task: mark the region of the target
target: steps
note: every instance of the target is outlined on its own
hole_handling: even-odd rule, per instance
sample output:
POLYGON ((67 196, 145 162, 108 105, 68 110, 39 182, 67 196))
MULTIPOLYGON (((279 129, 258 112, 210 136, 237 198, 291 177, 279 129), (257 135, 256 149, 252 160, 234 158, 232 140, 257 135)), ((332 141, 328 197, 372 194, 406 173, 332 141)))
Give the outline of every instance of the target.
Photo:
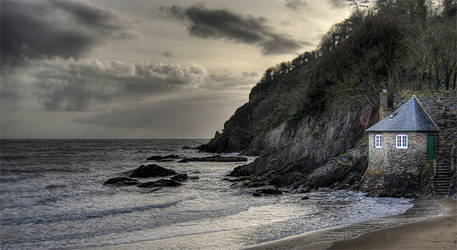
POLYGON ((435 194, 442 195, 447 195, 449 191, 450 181, 451 169, 450 164, 447 164, 447 162, 441 163, 441 162, 437 164, 436 169, 436 175, 434 179, 434 186, 435 194))

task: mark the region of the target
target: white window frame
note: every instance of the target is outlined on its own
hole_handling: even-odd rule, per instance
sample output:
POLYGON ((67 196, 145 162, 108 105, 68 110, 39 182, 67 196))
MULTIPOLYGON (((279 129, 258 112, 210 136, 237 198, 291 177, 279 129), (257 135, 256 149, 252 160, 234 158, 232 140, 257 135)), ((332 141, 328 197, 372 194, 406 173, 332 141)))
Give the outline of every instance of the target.
POLYGON ((375 134, 375 148, 382 148, 382 136, 381 134, 377 134, 376 136, 375 134))
POLYGON ((407 149, 408 147, 408 136, 403 134, 401 135, 397 135, 396 138, 396 148, 399 149, 407 149))

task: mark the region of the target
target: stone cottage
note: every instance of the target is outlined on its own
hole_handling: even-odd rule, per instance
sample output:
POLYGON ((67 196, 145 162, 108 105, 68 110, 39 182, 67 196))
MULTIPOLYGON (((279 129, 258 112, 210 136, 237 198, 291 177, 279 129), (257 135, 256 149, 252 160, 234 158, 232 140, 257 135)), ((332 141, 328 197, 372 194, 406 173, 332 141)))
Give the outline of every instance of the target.
POLYGON ((391 113, 381 109, 383 108, 383 100, 381 92, 381 108, 380 115, 385 117, 381 117, 380 121, 366 130, 369 135, 369 163, 361 184, 361 190, 366 191, 379 196, 413 196, 426 186, 431 187, 434 174, 434 167, 436 156, 438 142, 437 137, 439 131, 438 127, 430 117, 415 96, 395 111, 391 113))

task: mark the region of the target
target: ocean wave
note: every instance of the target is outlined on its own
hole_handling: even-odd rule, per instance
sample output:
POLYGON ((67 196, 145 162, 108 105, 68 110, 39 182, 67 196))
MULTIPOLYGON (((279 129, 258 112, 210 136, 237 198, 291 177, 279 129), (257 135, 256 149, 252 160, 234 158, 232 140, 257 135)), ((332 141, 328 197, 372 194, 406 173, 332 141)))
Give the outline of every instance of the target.
POLYGON ((72 221, 93 219, 98 218, 115 215, 146 211, 148 210, 160 208, 165 208, 177 205, 180 201, 167 202, 169 203, 156 204, 126 208, 122 208, 107 210, 85 212, 78 214, 61 214, 41 216, 30 217, 8 218, 0 219, 0 225, 21 225, 30 223, 35 224, 52 223, 64 221, 72 221))

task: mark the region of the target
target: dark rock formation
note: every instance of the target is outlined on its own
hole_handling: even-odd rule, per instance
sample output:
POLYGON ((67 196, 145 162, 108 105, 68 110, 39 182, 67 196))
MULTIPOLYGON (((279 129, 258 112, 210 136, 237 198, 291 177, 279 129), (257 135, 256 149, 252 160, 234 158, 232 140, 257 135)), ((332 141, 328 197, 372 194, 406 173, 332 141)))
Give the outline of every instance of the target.
POLYGON ((174 176, 171 179, 171 180, 180 182, 184 181, 188 179, 188 175, 186 174, 178 174, 174 176))
POLYGON ((258 189, 253 192, 254 197, 255 196, 266 195, 275 195, 282 194, 283 192, 277 189, 271 188, 264 188, 262 189, 258 189))
POLYGON ((169 155, 163 156, 155 155, 153 156, 152 156, 148 158, 147 159, 147 160, 164 161, 169 160, 181 158, 180 157, 179 155, 169 155))
POLYGON ((164 168, 154 164, 149 164, 151 165, 142 165, 138 168, 132 171, 132 172, 129 177, 143 178, 156 177, 160 177, 178 174, 174 171, 169 169, 164 168))
POLYGON ((117 177, 109 179, 103 183, 105 184, 103 185, 119 186, 123 186, 136 185, 140 183, 140 182, 134 179, 126 177, 117 177))
MULTIPOLYGON (((367 144, 365 138, 358 143, 351 149, 339 155, 329 159, 326 163, 321 165, 316 168, 310 170, 306 168, 308 166, 306 160, 294 162, 283 168, 272 169, 264 174, 259 175, 256 171, 256 167, 253 163, 237 167, 228 176, 238 176, 242 178, 249 178, 256 181, 252 181, 246 185, 261 183, 266 183, 258 180, 266 181, 267 183, 282 187, 290 187, 302 192, 307 192, 312 189, 316 189, 320 187, 331 187, 337 189, 357 189, 368 164, 367 157, 367 144)), ((227 181, 238 180, 227 176, 227 181)))
POLYGON ((161 180, 147 182, 137 185, 138 187, 142 188, 146 188, 163 187, 176 187, 182 185, 182 184, 176 181, 168 179, 159 179, 161 180))
POLYGON ((246 162, 248 159, 244 157, 228 157, 217 155, 213 156, 205 157, 198 158, 200 157, 186 158, 185 158, 179 161, 179 162, 183 163, 190 162, 246 162))

